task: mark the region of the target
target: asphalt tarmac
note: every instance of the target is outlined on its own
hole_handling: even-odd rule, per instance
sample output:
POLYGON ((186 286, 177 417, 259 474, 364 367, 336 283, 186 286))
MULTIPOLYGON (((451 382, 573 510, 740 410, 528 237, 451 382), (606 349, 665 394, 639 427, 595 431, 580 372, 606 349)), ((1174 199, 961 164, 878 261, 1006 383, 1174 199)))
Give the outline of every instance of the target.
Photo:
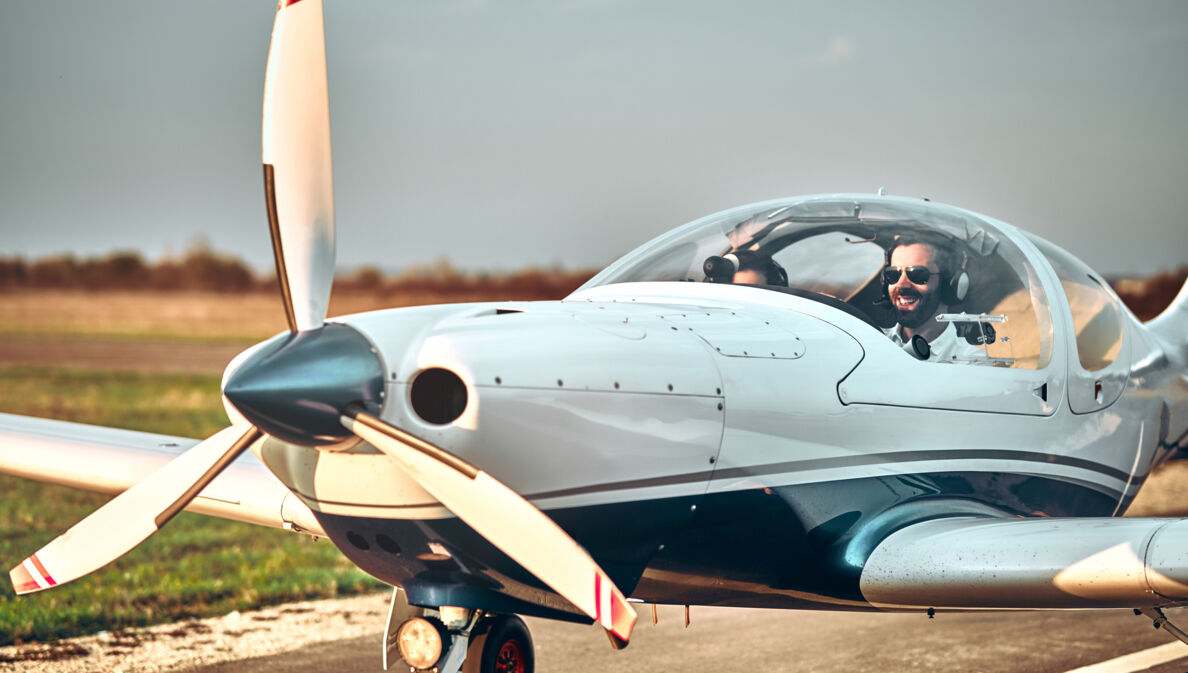
MULTIPOLYGON (((690 626, 686 629, 681 607, 660 606, 658 626, 652 626, 650 606, 639 606, 640 618, 628 649, 615 652, 600 628, 527 619, 535 644, 538 671, 542 673, 583 671, 630 672, 812 671, 821 673, 863 671, 1026 673, 1128 673, 1135 671, 1182 673, 1188 670, 1188 648, 1131 611, 937 614, 933 620, 922 614, 825 613, 693 607, 690 626)), ((364 673, 381 671, 379 624, 375 635, 319 645, 292 652, 189 669, 194 673, 364 673)), ((1178 619, 1188 625, 1188 613, 1178 619)))

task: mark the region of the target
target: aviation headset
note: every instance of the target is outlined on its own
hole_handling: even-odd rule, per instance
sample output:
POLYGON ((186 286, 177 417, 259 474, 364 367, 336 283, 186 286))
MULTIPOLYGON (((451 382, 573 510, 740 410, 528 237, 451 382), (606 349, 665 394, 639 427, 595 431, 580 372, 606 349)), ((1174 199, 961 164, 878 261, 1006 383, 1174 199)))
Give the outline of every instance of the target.
POLYGON ((763 273, 766 285, 787 287, 789 282, 786 270, 777 262, 769 256, 750 251, 739 251, 720 256, 712 256, 706 259, 703 265, 703 270, 706 275, 705 282, 726 283, 731 283, 736 272, 741 269, 752 269, 763 273))
MULTIPOLYGON (((968 260, 968 256, 964 250, 960 253, 960 266, 955 273, 953 269, 955 255, 951 254, 943 242, 935 241, 930 238, 909 236, 905 237, 896 236, 892 245, 884 250, 884 269, 890 266, 892 253, 898 247, 917 243, 930 246, 939 253, 938 257, 944 262, 940 271, 941 279, 940 285, 941 299, 947 306, 954 306, 962 302, 968 293, 969 279, 966 269, 968 260)), ((888 283, 880 276, 883 297, 890 303, 888 283)))

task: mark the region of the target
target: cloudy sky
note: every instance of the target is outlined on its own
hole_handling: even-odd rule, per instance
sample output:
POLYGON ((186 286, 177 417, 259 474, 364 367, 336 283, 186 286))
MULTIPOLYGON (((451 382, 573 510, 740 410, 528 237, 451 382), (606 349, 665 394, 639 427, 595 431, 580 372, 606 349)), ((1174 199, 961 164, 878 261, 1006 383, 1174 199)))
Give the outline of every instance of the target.
MULTIPOLYGON (((530 265, 600 266, 666 229, 732 205, 798 194, 878 190, 952 203, 997 217, 1050 238, 1106 274, 1147 274, 1188 262, 1188 2, 839 2, 639 0, 415 0, 401 1, 327 0, 326 13, 340 269, 371 263, 390 270, 445 257, 468 269, 504 269, 530 265)), ((0 0, 0 254, 98 253, 135 248, 150 257, 183 252, 199 237, 264 269, 271 265, 260 168, 260 103, 274 4, 271 0, 200 2, 0 0)))

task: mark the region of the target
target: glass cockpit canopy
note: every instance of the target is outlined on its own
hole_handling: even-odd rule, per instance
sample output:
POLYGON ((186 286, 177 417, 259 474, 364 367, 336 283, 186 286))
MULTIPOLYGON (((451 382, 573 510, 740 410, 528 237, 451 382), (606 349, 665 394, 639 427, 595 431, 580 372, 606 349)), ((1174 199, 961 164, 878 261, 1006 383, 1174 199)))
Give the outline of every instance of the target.
POLYGON ((952 275, 966 273, 970 284, 966 297, 949 310, 994 316, 994 342, 979 345, 996 364, 1033 369, 1046 367, 1052 355, 1052 320, 1042 285, 1022 252, 995 224, 970 212, 925 201, 893 197, 832 195, 794 198, 748 205, 710 215, 664 234, 621 258, 586 283, 583 288, 630 282, 703 282, 744 283, 817 301, 859 317, 877 329, 895 326, 894 312, 886 298, 881 277, 891 251, 903 239, 923 240, 948 249, 952 275), (749 263, 763 269, 762 280, 733 275, 734 267, 745 269, 749 263), (733 260, 724 275, 717 264, 723 258, 733 260))

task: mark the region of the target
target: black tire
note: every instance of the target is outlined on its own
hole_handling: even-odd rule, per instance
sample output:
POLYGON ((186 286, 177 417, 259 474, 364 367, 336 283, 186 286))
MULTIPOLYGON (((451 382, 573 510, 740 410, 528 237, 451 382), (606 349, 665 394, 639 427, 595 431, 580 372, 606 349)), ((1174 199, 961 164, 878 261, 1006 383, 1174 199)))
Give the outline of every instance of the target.
POLYGON ((534 673, 534 650, 531 636, 524 621, 515 615, 496 615, 486 619, 478 627, 468 647, 466 660, 462 670, 466 673, 534 673))

